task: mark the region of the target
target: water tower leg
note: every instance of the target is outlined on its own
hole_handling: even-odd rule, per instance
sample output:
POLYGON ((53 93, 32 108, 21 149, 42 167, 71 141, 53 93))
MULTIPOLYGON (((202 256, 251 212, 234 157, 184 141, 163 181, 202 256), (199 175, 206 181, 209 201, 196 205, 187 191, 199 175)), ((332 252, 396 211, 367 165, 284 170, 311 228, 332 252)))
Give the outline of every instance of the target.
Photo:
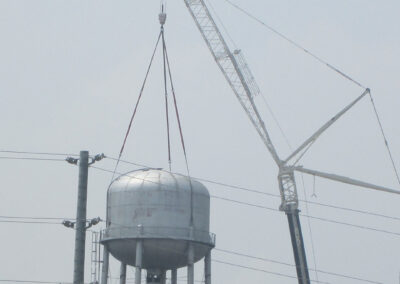
POLYGON ((187 274, 188 280, 188 284, 194 284, 194 252, 193 243, 191 242, 189 243, 188 256, 188 270, 187 274))
POLYGON ((207 254, 204 259, 205 279, 205 284, 211 284, 211 249, 207 254))
POLYGON ((171 284, 177 284, 177 269, 172 269, 171 272, 171 284))
POLYGON ((142 264, 143 240, 138 240, 136 244, 136 261, 135 280, 135 284, 141 284, 141 276, 142 264))
POLYGON ((127 266, 126 264, 121 262, 120 273, 120 284, 126 284, 126 272, 127 266))
POLYGON ((166 277, 167 279, 166 275, 166 271, 164 269, 161 273, 161 284, 166 284, 166 277))
POLYGON ((109 261, 109 253, 106 245, 104 245, 103 254, 102 274, 101 279, 101 284, 107 284, 108 279, 109 261))

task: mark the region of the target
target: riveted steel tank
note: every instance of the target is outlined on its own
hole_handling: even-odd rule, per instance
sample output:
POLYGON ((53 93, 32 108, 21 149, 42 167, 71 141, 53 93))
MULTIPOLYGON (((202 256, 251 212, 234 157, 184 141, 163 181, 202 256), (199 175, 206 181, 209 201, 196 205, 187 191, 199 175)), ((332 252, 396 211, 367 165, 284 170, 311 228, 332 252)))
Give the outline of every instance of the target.
POLYGON ((183 267, 188 264, 188 249, 189 243, 193 244, 195 262, 204 257, 215 244, 215 235, 209 233, 210 213, 210 197, 207 188, 199 182, 182 175, 172 173, 158 169, 144 169, 123 174, 114 180, 109 187, 107 201, 107 229, 103 232, 102 243, 106 245, 110 253, 117 259, 124 263, 134 266, 136 255, 136 244, 139 240, 143 241, 142 269, 170 269, 183 267))

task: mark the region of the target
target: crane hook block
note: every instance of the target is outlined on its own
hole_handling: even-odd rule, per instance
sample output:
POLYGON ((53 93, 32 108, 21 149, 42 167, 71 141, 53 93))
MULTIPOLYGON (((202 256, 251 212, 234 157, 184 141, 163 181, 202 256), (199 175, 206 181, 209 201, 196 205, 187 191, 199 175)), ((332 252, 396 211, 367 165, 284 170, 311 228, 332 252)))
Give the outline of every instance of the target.
POLYGON ((163 26, 165 23, 167 18, 167 14, 163 12, 162 11, 159 15, 159 20, 161 25, 163 26))

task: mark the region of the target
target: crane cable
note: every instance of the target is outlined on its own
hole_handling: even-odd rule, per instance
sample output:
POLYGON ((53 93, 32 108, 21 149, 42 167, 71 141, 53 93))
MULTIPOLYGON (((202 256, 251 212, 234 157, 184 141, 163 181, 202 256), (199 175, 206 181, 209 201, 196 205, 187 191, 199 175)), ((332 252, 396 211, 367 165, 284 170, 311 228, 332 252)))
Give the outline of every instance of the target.
POLYGON ((263 21, 250 13, 248 11, 229 0, 225 0, 228 4, 235 8, 247 16, 260 24, 269 30, 288 42, 297 48, 303 51, 307 54, 314 58, 316 60, 325 65, 330 69, 334 71, 346 79, 350 81, 356 85, 364 89, 366 89, 366 87, 362 84, 342 71, 337 68, 310 51, 298 43, 288 37, 263 21))
POLYGON ((120 151, 116 165, 114 171, 112 178, 113 181, 115 174, 121 158, 130 132, 133 121, 137 112, 138 106, 141 100, 143 93, 152 64, 155 56, 156 51, 162 35, 162 33, 160 32, 149 64, 139 95, 133 112, 126 132, 120 151))
POLYGON ((397 180, 400 186, 400 178, 399 173, 396 166, 390 147, 385 133, 382 125, 381 120, 379 115, 373 98, 371 92, 369 92, 370 100, 372 104, 374 112, 378 122, 382 136, 384 140, 385 146, 386 147, 392 164, 397 180))
MULTIPOLYGON (((168 158, 169 170, 172 171, 171 166, 171 153, 170 132, 169 117, 168 100, 167 79, 166 54, 165 41, 165 37, 163 23, 161 26, 161 33, 163 48, 163 72, 164 84, 165 102, 166 120, 167 134, 168 154, 168 158)), ((164 12, 164 6, 162 6, 162 12, 164 12)))
POLYGON ((163 53, 165 57, 165 60, 168 72, 169 81, 173 98, 174 107, 180 136, 181 146, 183 151, 185 162, 186 169, 190 187, 190 206, 191 210, 190 215, 190 223, 192 227, 193 225, 193 187, 190 172, 186 149, 183 132, 177 101, 176 96, 175 90, 173 82, 171 69, 165 39, 164 33, 162 32, 163 53))

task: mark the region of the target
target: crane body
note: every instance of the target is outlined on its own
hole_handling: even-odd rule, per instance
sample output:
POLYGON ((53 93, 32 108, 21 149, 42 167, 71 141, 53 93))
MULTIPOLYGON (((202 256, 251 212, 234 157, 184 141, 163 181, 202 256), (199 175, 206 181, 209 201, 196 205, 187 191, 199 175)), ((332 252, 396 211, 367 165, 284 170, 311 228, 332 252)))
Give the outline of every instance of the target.
POLYGON ((310 284, 311 280, 309 274, 306 255, 299 214, 299 204, 294 171, 357 186, 391 193, 400 194, 399 190, 392 189, 342 176, 308 169, 296 165, 304 154, 320 136, 364 97, 371 92, 366 88, 363 93, 324 124, 292 153, 286 159, 281 160, 273 144, 268 131, 253 99, 260 91, 240 50, 234 50, 232 53, 229 48, 204 1, 205 0, 184 0, 186 5, 217 64, 265 145, 279 169, 278 177, 278 181, 281 199, 281 203, 279 209, 287 215, 298 281, 299 284, 310 284), (301 156, 292 164, 288 163, 297 156, 301 156))
POLYGON ((287 215, 299 281, 300 284, 309 284, 308 269, 298 211, 298 201, 296 185, 294 179, 293 170, 287 170, 284 166, 277 153, 264 123, 254 102, 254 98, 259 89, 239 50, 231 52, 209 11, 203 0, 184 0, 187 6, 215 60, 222 72, 251 121, 274 160, 278 164, 280 171, 278 179, 279 181, 282 203, 280 207, 287 215))

